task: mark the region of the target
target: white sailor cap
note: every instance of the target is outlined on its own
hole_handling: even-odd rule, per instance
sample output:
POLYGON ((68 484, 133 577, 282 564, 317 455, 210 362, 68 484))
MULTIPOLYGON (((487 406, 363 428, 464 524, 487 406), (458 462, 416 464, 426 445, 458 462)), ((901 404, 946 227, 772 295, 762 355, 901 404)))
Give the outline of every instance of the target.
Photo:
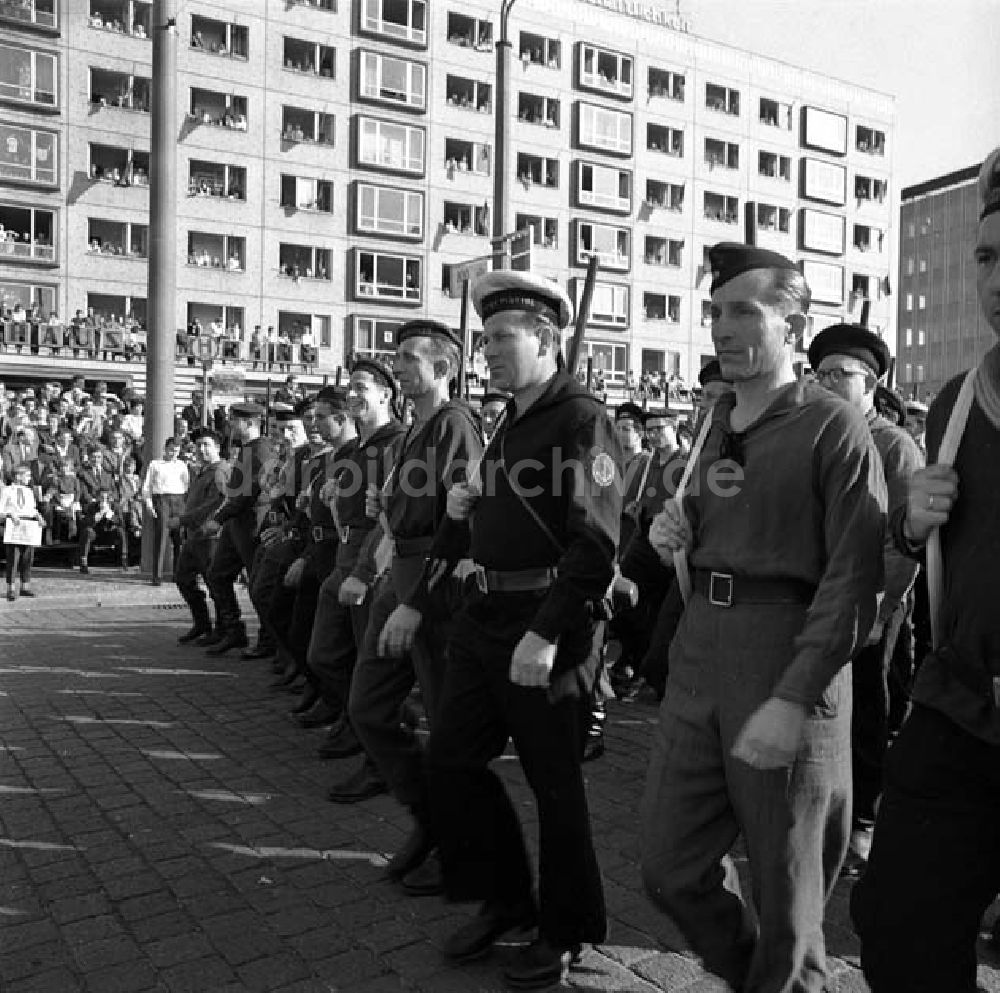
POLYGON ((572 322, 574 310, 570 297, 560 285, 548 279, 529 272, 504 269, 490 272, 477 279, 472 285, 471 298, 477 313, 483 321, 497 313, 513 310, 519 310, 546 316, 561 330, 572 322))

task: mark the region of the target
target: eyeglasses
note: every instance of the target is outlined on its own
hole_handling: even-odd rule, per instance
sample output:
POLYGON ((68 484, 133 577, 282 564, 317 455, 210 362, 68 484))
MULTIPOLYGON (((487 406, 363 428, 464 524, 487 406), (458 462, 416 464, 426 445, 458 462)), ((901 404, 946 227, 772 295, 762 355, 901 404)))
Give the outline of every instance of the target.
POLYGON ((816 379, 820 382, 829 381, 830 384, 836 386, 840 384, 846 376, 867 376, 866 372, 859 370, 852 370, 841 368, 831 368, 816 372, 816 379))

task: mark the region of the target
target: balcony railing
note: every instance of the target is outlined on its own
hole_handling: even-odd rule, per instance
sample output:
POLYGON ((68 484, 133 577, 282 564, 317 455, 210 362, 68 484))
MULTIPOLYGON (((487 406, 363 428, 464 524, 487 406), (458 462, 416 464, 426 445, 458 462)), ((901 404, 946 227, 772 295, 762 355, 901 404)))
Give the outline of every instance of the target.
POLYGON ((8 239, 0 241, 0 262, 13 260, 20 261, 25 260, 32 261, 55 262, 55 250, 54 246, 33 241, 16 241, 8 239))

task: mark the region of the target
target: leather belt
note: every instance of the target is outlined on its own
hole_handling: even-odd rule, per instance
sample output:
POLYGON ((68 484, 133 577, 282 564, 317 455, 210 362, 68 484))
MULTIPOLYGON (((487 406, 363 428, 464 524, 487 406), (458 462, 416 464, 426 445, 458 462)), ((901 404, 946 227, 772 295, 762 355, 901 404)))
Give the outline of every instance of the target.
POLYGON ((498 570, 488 569, 476 563, 473 568, 477 586, 482 593, 505 592, 522 592, 539 591, 549 589, 555 581, 557 573, 555 567, 542 567, 520 570, 498 570))
POLYGON ((728 607, 743 604, 810 604, 814 596, 816 588, 810 583, 800 580, 784 578, 755 578, 708 570, 696 570, 693 589, 705 596, 713 606, 728 607))
POLYGON ((313 525, 311 529, 312 540, 317 543, 329 540, 341 541, 341 534, 337 527, 333 526, 329 526, 313 525))
POLYGON ((426 555, 431 549, 433 542, 433 536, 422 536, 424 537, 406 538, 394 538, 394 543, 395 553, 398 557, 403 558, 426 555))

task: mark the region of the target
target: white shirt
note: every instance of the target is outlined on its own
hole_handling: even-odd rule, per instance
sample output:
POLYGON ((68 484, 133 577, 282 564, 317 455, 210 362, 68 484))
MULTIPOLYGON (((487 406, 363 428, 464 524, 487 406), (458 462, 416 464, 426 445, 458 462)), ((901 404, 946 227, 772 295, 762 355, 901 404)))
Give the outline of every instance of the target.
POLYGON ((184 495, 187 491, 189 483, 189 473, 187 464, 178 457, 170 461, 162 459, 155 459, 151 461, 147 470, 142 489, 143 498, 148 501, 154 495, 184 495))

